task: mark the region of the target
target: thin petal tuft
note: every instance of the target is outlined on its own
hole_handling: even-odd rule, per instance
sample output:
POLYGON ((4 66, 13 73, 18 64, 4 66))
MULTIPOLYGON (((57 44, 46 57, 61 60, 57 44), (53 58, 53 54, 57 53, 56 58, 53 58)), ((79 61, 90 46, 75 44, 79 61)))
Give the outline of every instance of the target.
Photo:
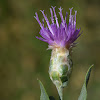
POLYGON ((59 26, 58 20, 55 9, 57 7, 55 6, 56 7, 51 6, 50 10, 51 16, 50 18, 52 23, 50 24, 49 20, 48 19, 46 14, 45 16, 44 10, 39 10, 42 12, 44 19, 43 18, 42 23, 40 22, 37 12, 34 14, 37 15, 33 17, 38 21, 38 22, 41 28, 40 33, 40 35, 43 37, 35 37, 38 38, 40 40, 48 43, 50 48, 65 48, 70 49, 72 47, 76 46, 77 43, 75 43, 76 39, 83 33, 81 32, 80 34, 80 29, 76 29, 76 16, 77 12, 76 10, 74 15, 72 15, 72 11, 73 7, 68 9, 70 10, 70 13, 69 18, 69 22, 67 25, 66 21, 68 13, 66 12, 65 20, 62 13, 63 8, 59 7, 61 8, 57 8, 59 9, 59 14, 61 18, 61 23, 59 26), (44 26, 44 20, 45 20, 47 24, 46 29, 44 26), (54 20, 55 17, 55 22, 54 20))

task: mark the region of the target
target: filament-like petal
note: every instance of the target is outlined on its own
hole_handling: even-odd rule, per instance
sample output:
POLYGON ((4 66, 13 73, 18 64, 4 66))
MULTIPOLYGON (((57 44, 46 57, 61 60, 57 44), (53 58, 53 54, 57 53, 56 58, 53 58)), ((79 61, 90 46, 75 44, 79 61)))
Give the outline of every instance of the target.
POLYGON ((55 18, 57 27, 59 28, 59 25, 57 16, 55 11, 55 7, 52 6, 54 13, 55 18))
POLYGON ((66 48, 68 49, 75 46, 75 43, 74 43, 77 38, 81 35, 80 30, 81 29, 76 29, 76 16, 77 12, 76 10, 74 15, 72 15, 72 9, 74 8, 70 8, 69 22, 67 25, 66 20, 68 13, 66 12, 65 20, 62 13, 62 9, 60 6, 59 10, 59 14, 61 18, 61 23, 59 27, 58 19, 56 14, 55 7, 51 7, 53 8, 50 8, 51 18, 50 16, 52 24, 51 25, 47 17, 44 12, 44 9, 43 11, 41 10, 42 13, 45 20, 47 24, 46 29, 44 26, 44 20, 42 20, 42 24, 40 21, 38 17, 38 15, 39 14, 35 13, 36 16, 35 17, 39 24, 41 28, 40 33, 40 35, 44 38, 37 38, 48 43, 51 48, 52 45, 52 48, 58 47, 62 48, 66 48), (54 18, 52 17, 55 17, 56 24, 54 21, 54 18), (54 11, 54 16, 53 14, 54 11))

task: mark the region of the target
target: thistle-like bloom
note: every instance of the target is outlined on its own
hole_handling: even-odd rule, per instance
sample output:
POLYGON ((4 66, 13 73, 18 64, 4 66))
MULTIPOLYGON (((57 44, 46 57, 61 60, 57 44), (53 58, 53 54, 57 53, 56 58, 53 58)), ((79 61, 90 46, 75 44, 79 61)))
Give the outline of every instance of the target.
POLYGON ((61 24, 59 25, 57 16, 55 11, 55 7, 51 7, 53 8, 50 8, 51 15, 50 19, 51 17, 51 25, 47 17, 44 12, 44 9, 43 11, 41 10, 42 13, 44 17, 43 22, 42 24, 40 21, 37 13, 35 13, 36 15, 35 17, 39 24, 41 28, 40 33, 40 35, 43 37, 36 37, 39 39, 43 41, 48 43, 50 48, 58 47, 62 48, 66 48, 68 49, 73 46, 74 46, 75 43, 73 42, 80 36, 79 31, 80 33, 80 29, 76 29, 76 17, 77 11, 75 11, 75 15, 72 15, 72 10, 73 8, 70 9, 69 22, 69 24, 66 23, 66 19, 68 14, 66 11, 66 15, 64 19, 62 12, 62 8, 60 6, 59 10, 59 14, 61 18, 61 24), (47 24, 46 28, 44 25, 44 18, 47 24), (54 11, 54 15, 53 13, 54 11), (55 17, 55 21, 54 19, 55 17))
POLYGON ((64 19, 62 12, 62 8, 60 6, 59 10, 59 14, 61 18, 61 24, 59 25, 57 16, 55 11, 55 7, 51 7, 53 8, 50 8, 51 16, 51 25, 47 17, 44 12, 45 11, 41 11, 44 17, 42 24, 40 21, 37 13, 35 13, 36 15, 35 17, 39 24, 41 28, 40 33, 40 35, 43 37, 36 37, 39 39, 43 41, 48 43, 49 45, 49 49, 52 49, 52 52, 50 61, 49 74, 52 81, 56 86, 57 89, 61 100, 63 100, 62 91, 64 86, 65 87, 67 84, 72 71, 72 61, 70 55, 71 47, 75 46, 75 40, 82 34, 78 33, 80 32, 80 29, 76 29, 76 17, 77 11, 75 11, 75 15, 72 15, 72 10, 73 8, 70 9, 69 22, 67 25, 66 21, 67 15, 68 15, 66 11, 66 15, 64 19), (44 26, 44 18, 47 24, 47 27, 44 26))

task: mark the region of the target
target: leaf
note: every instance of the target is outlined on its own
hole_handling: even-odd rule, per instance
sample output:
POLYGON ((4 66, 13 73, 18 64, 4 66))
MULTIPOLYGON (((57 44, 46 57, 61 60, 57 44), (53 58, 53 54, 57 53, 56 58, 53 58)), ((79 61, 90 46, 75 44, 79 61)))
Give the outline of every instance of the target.
POLYGON ((44 87, 41 81, 39 80, 38 79, 41 91, 41 93, 40 100, 50 100, 48 96, 44 87))
POLYGON ((86 74, 84 83, 80 93, 80 95, 78 99, 79 100, 86 100, 87 98, 87 86, 90 76, 91 70, 93 66, 94 65, 91 65, 88 70, 86 74))

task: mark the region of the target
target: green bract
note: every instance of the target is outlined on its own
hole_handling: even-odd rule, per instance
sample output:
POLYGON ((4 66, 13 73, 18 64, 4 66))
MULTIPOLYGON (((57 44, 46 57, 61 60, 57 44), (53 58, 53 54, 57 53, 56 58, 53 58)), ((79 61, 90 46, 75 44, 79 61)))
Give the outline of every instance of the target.
POLYGON ((59 95, 61 99, 62 100, 62 96, 63 98, 62 93, 64 87, 67 86, 68 81, 72 70, 72 61, 70 57, 69 58, 70 54, 69 56, 69 50, 65 48, 54 48, 52 51, 51 60, 50 61, 49 74, 52 81, 55 85, 58 91, 59 95))

